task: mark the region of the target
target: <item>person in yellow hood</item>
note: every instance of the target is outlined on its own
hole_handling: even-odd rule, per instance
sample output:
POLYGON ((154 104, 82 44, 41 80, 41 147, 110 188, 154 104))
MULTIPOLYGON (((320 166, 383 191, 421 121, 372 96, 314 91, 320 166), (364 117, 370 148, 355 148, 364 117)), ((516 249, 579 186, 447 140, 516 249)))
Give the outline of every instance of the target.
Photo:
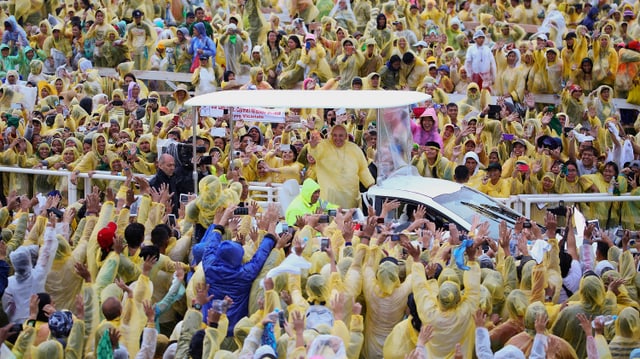
POLYGON ((618 68, 618 54, 613 47, 613 45, 609 35, 602 34, 597 38, 593 39, 593 47, 591 51, 589 51, 589 57, 593 59, 593 73, 595 86, 605 85, 613 87, 615 83, 615 75, 618 68))
POLYGON ((92 141, 92 150, 85 154, 74 169, 74 172, 71 177, 72 182, 77 181, 77 174, 81 172, 86 172, 98 170, 105 171, 110 171, 110 164, 117 156, 117 154, 107 149, 107 140, 104 134, 98 133, 93 136, 92 141))
POLYGON ((365 343, 362 349, 363 357, 368 358, 377 358, 382 357, 385 341, 395 326, 403 319, 408 297, 411 292, 412 274, 408 275, 404 282, 400 282, 398 262, 394 257, 383 257, 383 252, 380 246, 369 247, 363 275, 363 293, 367 309, 365 317, 365 343))
MULTIPOLYGON (((533 342, 536 334, 535 325, 536 320, 540 315, 548 319, 548 314, 544 305, 540 302, 535 302, 528 306, 524 319, 525 331, 511 338, 506 345, 512 345, 518 348, 527 356, 530 354, 533 348, 533 342)), ((556 358, 577 359, 578 357, 574 349, 562 337, 550 334, 548 336, 548 348, 554 348, 548 351, 547 358, 556 358)), ((582 331, 578 327, 576 331, 582 331)), ((581 358, 587 357, 585 355, 580 357, 581 358)))
MULTIPOLYGON (((463 357, 470 358, 474 350, 473 332, 475 328, 474 322, 470 319, 477 310, 480 304, 481 292, 481 270, 475 259, 476 245, 471 245, 466 251, 468 260, 467 262, 468 270, 464 270, 463 279, 464 293, 460 290, 460 285, 454 281, 446 280, 439 285, 435 279, 427 279, 424 266, 419 262, 413 264, 411 275, 413 283, 412 285, 418 312, 422 321, 428 323, 434 327, 433 338, 426 344, 427 357, 448 358, 453 357, 455 350, 456 344, 460 344, 463 357)), ((414 261, 420 258, 414 255, 414 261)))
POLYGON ((607 292, 602 281, 595 275, 586 275, 581 281, 579 290, 580 302, 570 305, 561 311, 557 319, 552 328, 552 333, 563 338, 575 349, 575 351, 580 359, 586 357, 586 335, 580 328, 580 323, 576 316, 579 312, 591 316, 614 314, 616 299, 612 292, 607 292))
POLYGON ((313 132, 311 136, 309 152, 317 161, 317 170, 318 182, 323 190, 320 194, 322 198, 343 208, 355 208, 359 201, 359 182, 367 188, 374 184, 375 180, 369 171, 367 161, 360 147, 348 140, 347 131, 343 125, 336 125, 331 130, 329 139, 321 141, 319 132, 313 132))
POLYGON ((320 208, 324 210, 337 208, 338 207, 320 199, 320 186, 312 179, 306 179, 303 183, 300 194, 296 197, 287 208, 285 217, 287 222, 290 226, 294 225, 298 216, 302 217, 307 214, 314 214, 320 208))

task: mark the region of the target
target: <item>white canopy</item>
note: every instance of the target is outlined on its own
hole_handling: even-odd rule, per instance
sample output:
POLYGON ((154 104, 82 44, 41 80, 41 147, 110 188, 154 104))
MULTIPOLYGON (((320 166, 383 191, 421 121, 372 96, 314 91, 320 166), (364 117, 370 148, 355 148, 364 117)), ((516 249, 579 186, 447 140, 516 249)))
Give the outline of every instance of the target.
POLYGON ((248 90, 246 91, 220 91, 197 96, 190 99, 184 104, 188 106, 217 106, 250 108, 251 107, 274 108, 390 108, 410 105, 426 101, 428 94, 412 91, 385 91, 319 90, 314 91, 292 90, 255 91, 248 90))

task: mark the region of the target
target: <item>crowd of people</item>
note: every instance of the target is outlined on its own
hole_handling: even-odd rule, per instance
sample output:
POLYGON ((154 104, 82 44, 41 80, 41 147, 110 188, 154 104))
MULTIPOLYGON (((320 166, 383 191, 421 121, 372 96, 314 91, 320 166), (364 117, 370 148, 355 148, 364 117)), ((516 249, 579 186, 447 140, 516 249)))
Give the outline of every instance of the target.
POLYGON ((565 2, 518 0, 278 1, 83 1, 19 1, 3 3, 0 54, 0 166, 67 171, 68 176, 33 175, 3 171, 0 177, 0 294, 0 357, 5 358, 459 358, 638 358, 640 351, 638 206, 636 202, 567 203, 566 213, 550 213, 544 204, 533 207, 531 220, 520 219, 511 230, 503 223, 497 237, 491 239, 487 223, 477 216, 467 234, 454 225, 437 228, 421 206, 400 219, 397 202, 385 202, 380 209, 365 208, 366 219, 355 215, 362 193, 380 178, 378 142, 380 123, 375 109, 288 109, 284 124, 231 120, 229 113, 196 116, 184 103, 192 96, 214 91, 300 89, 304 91, 363 90, 426 92, 430 99, 411 107, 407 136, 412 148, 409 161, 419 175, 467 184, 489 195, 602 193, 637 195, 640 182, 640 138, 627 132, 640 129, 637 111, 616 108, 614 98, 640 105, 640 4, 636 2, 565 2), (272 184, 293 181, 301 190, 287 208, 257 206, 249 182, 272 184), (141 81, 133 70, 155 70, 192 74, 192 81, 169 89, 160 81, 141 81), (124 176, 125 181, 92 179, 88 196, 70 204, 68 189, 85 192, 84 174, 107 173, 124 176), (591 220, 582 233, 575 233, 574 207, 591 220), (536 104, 535 95, 557 94, 557 105, 536 104), (100 76, 100 68, 116 68, 118 76, 100 76))

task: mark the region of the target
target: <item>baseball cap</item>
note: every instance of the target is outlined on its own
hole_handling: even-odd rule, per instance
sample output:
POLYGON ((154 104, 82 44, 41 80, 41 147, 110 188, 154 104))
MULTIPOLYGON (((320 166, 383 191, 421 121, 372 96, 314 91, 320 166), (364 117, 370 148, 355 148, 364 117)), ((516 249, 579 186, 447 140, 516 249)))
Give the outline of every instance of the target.
POLYGON ((143 16, 143 14, 141 10, 137 9, 133 11, 132 15, 135 19, 135 17, 139 17, 143 16))
POLYGON ((424 47, 428 47, 428 44, 424 41, 419 41, 417 42, 412 46, 416 47, 420 46, 424 47))
POLYGON ((495 169, 496 170, 502 171, 502 167, 500 163, 496 162, 493 162, 488 165, 487 170, 490 171, 495 169))

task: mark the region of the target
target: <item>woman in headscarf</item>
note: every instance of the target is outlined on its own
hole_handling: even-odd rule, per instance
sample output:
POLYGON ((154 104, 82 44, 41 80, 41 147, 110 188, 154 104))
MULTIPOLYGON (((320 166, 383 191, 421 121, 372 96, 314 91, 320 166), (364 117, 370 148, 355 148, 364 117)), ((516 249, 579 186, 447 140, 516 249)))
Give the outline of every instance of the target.
POLYGON ((106 67, 115 67, 119 64, 130 60, 129 49, 126 42, 121 38, 116 30, 112 28, 107 30, 105 37, 104 44, 102 48, 101 55, 106 67))
POLYGON ((512 97, 515 102, 523 100, 525 91, 525 80, 520 69, 520 54, 519 49, 506 47, 508 48, 504 51, 496 51, 496 61, 498 72, 496 80, 496 86, 495 93, 499 96, 512 97))
POLYGON ((338 86, 339 89, 350 89, 352 80, 358 75, 358 71, 364 61, 364 57, 359 49, 356 48, 357 43, 355 39, 351 38, 346 38, 342 41, 343 53, 338 58, 338 67, 340 79, 338 86))
POLYGON ((601 34, 598 38, 593 40, 593 47, 588 56, 593 59, 593 73, 595 85, 596 86, 606 85, 610 87, 613 87, 615 83, 615 77, 618 67, 618 55, 611 42, 609 35, 601 34))
POLYGON ((612 117, 616 114, 617 110, 612 98, 613 96, 613 91, 611 87, 606 85, 602 85, 597 88, 596 91, 591 93, 588 99, 588 105, 592 106, 596 109, 596 113, 602 124, 603 124, 607 118, 612 117))
POLYGON ((353 34, 357 29, 357 27, 355 15, 351 9, 351 5, 349 1, 345 0, 339 0, 329 14, 329 16, 335 19, 338 26, 342 27, 348 30, 349 33, 353 34))
POLYGON ((278 79, 278 84, 281 89, 292 89, 296 84, 304 79, 304 69, 299 66, 298 63, 302 54, 302 47, 300 41, 300 36, 293 34, 288 37, 286 50, 288 57, 288 62, 287 66, 283 68, 283 70, 278 79))
POLYGON ((117 157, 117 154, 107 149, 107 140, 104 134, 98 133, 92 137, 92 150, 87 153, 80 159, 79 163, 75 167, 71 179, 72 183, 77 181, 77 174, 81 172, 85 173, 98 170, 103 171, 110 171, 110 164, 113 159, 117 157))
POLYGON ((436 142, 442 147, 443 146, 442 139, 438 131, 438 118, 435 109, 430 107, 430 108, 417 108, 423 111, 418 116, 417 121, 411 121, 411 130, 414 143, 416 143, 423 147, 426 143, 431 141, 436 142))
POLYGON ((141 99, 140 94, 140 87, 137 83, 133 81, 129 83, 127 90, 127 95, 126 102, 133 102, 138 104, 139 103, 141 99))
POLYGON ((573 71, 571 82, 579 86, 582 90, 585 95, 589 95, 595 88, 595 83, 593 71, 593 61, 590 57, 586 57, 582 59, 579 67, 573 71))
POLYGON ((615 314, 616 306, 616 300, 614 294, 606 290, 602 281, 594 274, 584 276, 580 282, 579 295, 579 302, 575 304, 571 304, 566 308, 562 310, 552 328, 553 334, 564 338, 574 349, 580 359, 586 357, 586 334, 581 330, 579 321, 576 317, 578 313, 583 313, 590 317, 600 315, 610 315, 615 314))
POLYGON ((211 38, 207 36, 205 27, 203 23, 199 22, 193 25, 193 36, 190 45, 188 49, 188 53, 192 56, 194 61, 199 58, 200 55, 207 55, 212 63, 215 59, 216 55, 216 45, 211 38))
POLYGON ((29 40, 35 42, 34 46, 42 50, 44 43, 46 39, 51 33, 52 28, 50 23, 49 23, 48 19, 44 19, 39 22, 38 27, 39 31, 38 34, 30 36, 29 40))
MULTIPOLYGON (((43 142, 38 145, 37 149, 32 157, 27 160, 27 167, 42 168, 48 169, 49 165, 48 160, 51 154, 51 149, 50 145, 45 142, 43 142)), ((53 188, 48 181, 49 176, 43 175, 35 175, 33 178, 33 185, 34 193, 41 193, 45 194, 50 192, 53 188)))

